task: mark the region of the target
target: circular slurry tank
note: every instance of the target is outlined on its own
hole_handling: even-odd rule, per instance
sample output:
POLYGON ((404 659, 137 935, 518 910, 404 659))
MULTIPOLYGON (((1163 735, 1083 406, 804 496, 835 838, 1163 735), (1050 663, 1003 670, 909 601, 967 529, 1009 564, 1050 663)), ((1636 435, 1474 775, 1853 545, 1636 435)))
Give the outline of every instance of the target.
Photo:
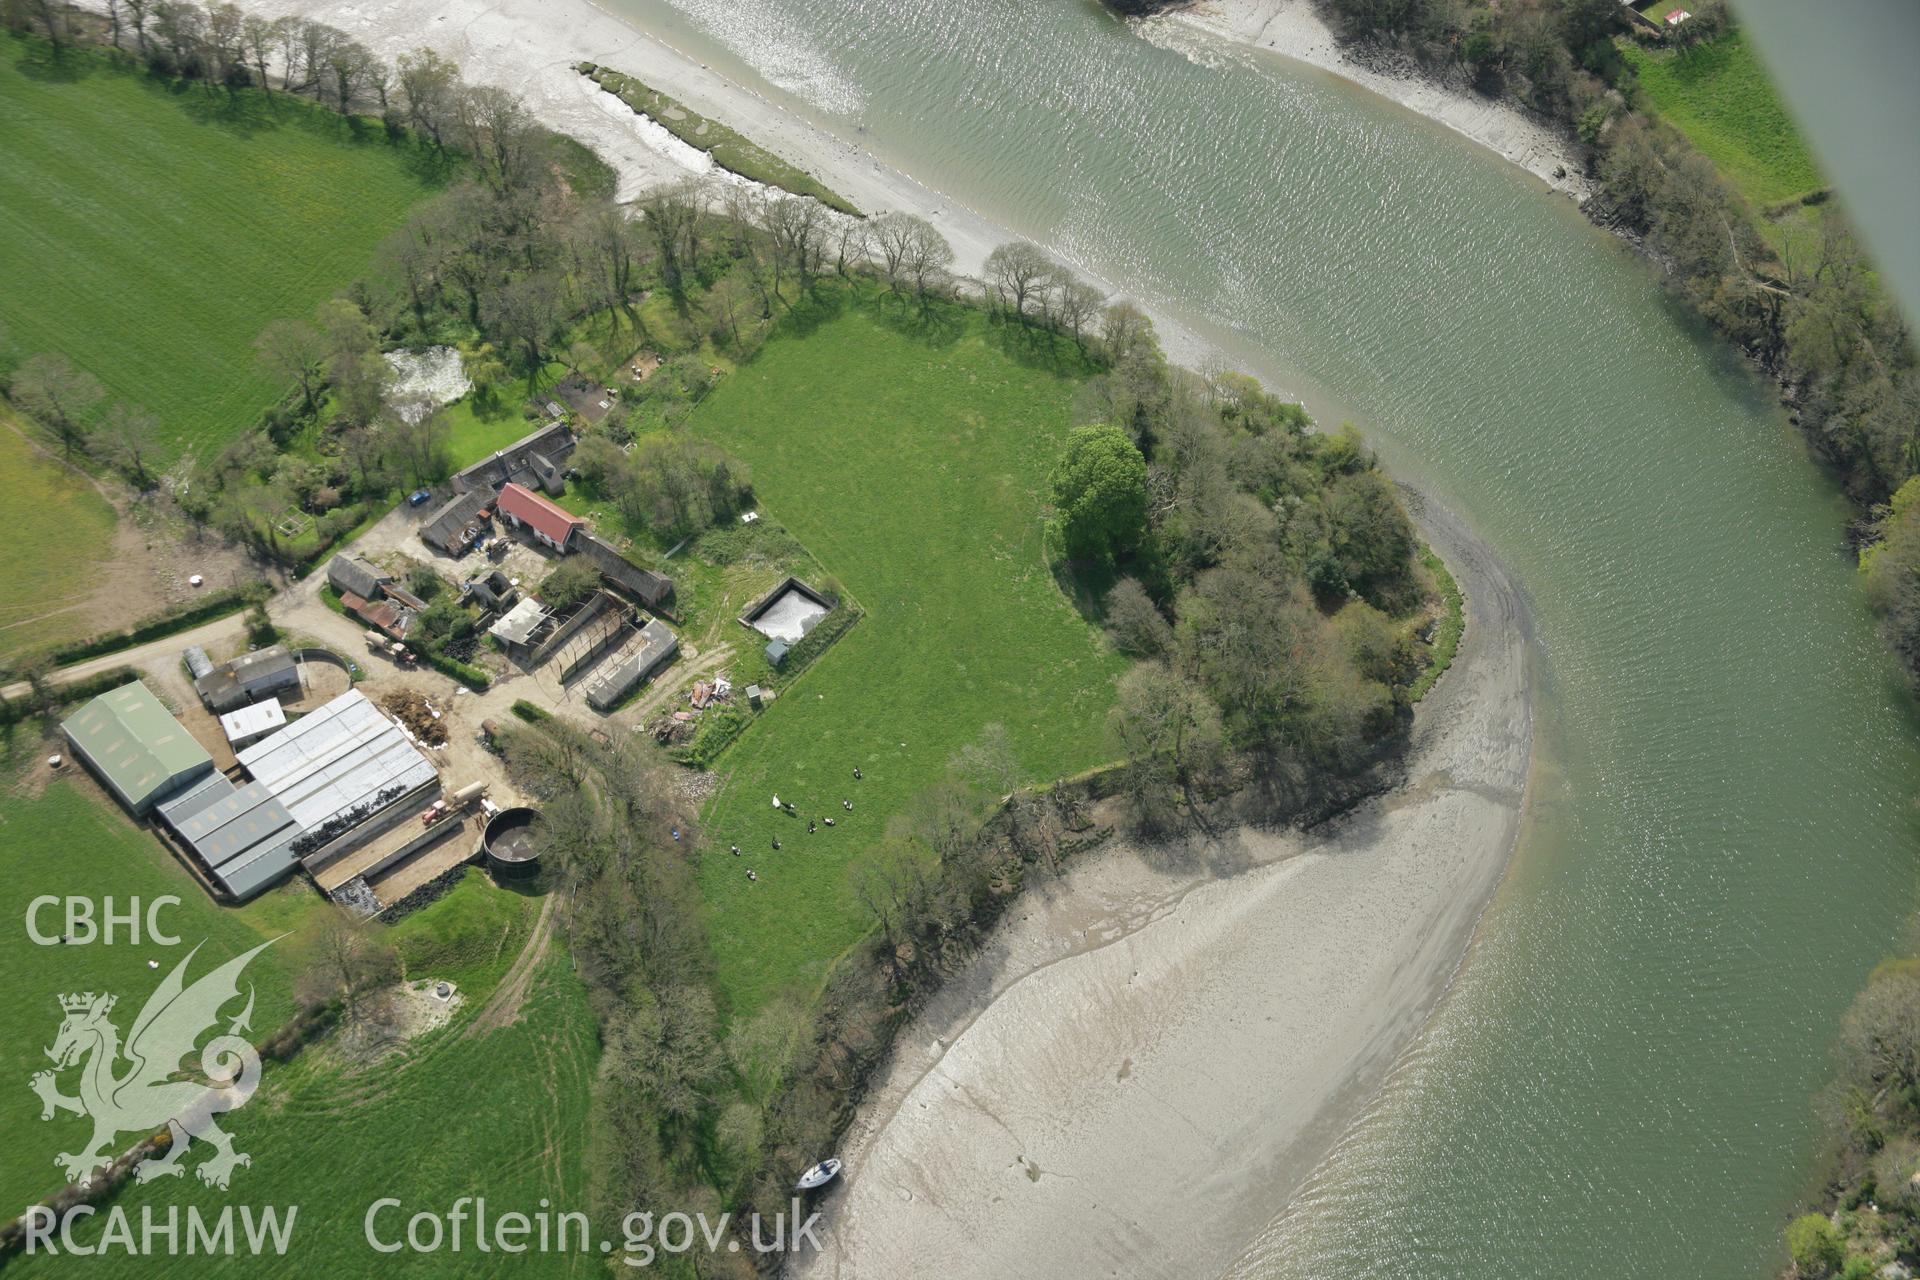
POLYGON ((488 864, 495 874, 504 878, 519 878, 530 877, 538 873, 540 846, 538 812, 532 808, 517 807, 502 810, 488 822, 484 835, 484 846, 488 864))

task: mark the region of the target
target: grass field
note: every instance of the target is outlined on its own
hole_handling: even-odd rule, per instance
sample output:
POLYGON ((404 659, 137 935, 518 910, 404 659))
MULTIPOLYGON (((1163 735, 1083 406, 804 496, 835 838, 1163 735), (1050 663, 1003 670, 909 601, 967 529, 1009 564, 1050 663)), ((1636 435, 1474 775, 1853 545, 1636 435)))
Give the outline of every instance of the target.
MULTIPOLYGON (((113 1202, 133 1214, 191 1203, 210 1213, 229 1203, 299 1207, 293 1248, 286 1257, 246 1261, 247 1275, 362 1274, 373 1256, 362 1239, 361 1219, 374 1198, 392 1194, 417 1207, 447 1205, 460 1195, 485 1193, 496 1210, 536 1209, 542 1196, 561 1207, 583 1207, 587 1111, 598 1050, 594 1020, 561 945, 555 944, 512 1025, 468 1036, 470 1021, 522 949, 540 905, 537 898, 498 889, 474 870, 452 892, 390 930, 411 977, 454 980, 469 1002, 448 1027, 428 1034, 377 1065, 347 1068, 328 1040, 264 1071, 260 1093, 225 1125, 254 1163, 236 1173, 230 1193, 209 1190, 191 1176, 123 1188, 113 1202)), ((0 1093, 0 1120, 14 1136, 14 1149, 0 1168, 0 1198, 23 1207, 59 1185, 53 1155, 85 1141, 85 1121, 66 1115, 42 1123, 37 1098, 25 1087, 60 1023, 58 993, 112 990, 122 999, 113 1016, 122 1030, 183 949, 148 945, 36 946, 24 934, 28 902, 41 894, 182 899, 162 921, 188 946, 206 939, 191 973, 299 925, 323 904, 308 885, 297 882, 238 910, 216 907, 154 841, 75 783, 54 783, 38 794, 16 790, 0 806, 0 909, 13 923, 4 966, 17 997, 0 1014, 0 1072, 16 1083, 0 1093)), ((252 1033, 263 1038, 289 1014, 295 953, 271 947, 246 973, 259 990, 252 1033)), ((206 1260, 183 1255, 169 1258, 90 1257, 88 1275, 205 1275, 206 1260)), ((575 1275, 597 1265, 575 1255, 518 1258, 514 1274, 575 1275)), ((447 1258, 404 1254, 382 1260, 382 1272, 445 1275, 447 1258)), ((13 1259, 24 1275, 65 1269, 63 1259, 13 1259)), ((89 1242, 100 1235, 97 1221, 77 1234, 89 1242)), ((59 933, 57 913, 41 921, 59 933)))
POLYGON ((82 54, 69 55, 69 73, 49 72, 40 46, 0 36, 0 316, 18 353, 61 352, 99 378, 112 398, 145 405, 159 417, 168 457, 190 448, 216 449, 256 420, 286 389, 254 374, 250 343, 270 319, 304 314, 364 270, 376 245, 436 183, 422 168, 424 153, 384 143, 376 127, 359 141, 348 124, 305 104, 248 91, 231 96, 197 87, 177 89, 82 54))
POLYGON ((444 410, 449 430, 448 443, 449 455, 455 468, 464 468, 492 454, 537 429, 537 424, 530 422, 515 408, 502 408, 483 413, 478 410, 470 396, 453 403, 444 410))
POLYGON ((1822 178, 1760 60, 1737 29, 1692 49, 1648 49, 1629 41, 1621 41, 1622 53, 1634 67, 1650 107, 1684 134, 1758 210, 1796 197, 1822 186, 1822 178))
POLYGON ((0 402, 0 518, 15 534, 0 544, 0 655, 46 647, 85 636, 90 631, 81 613, 59 611, 83 601, 92 593, 91 570, 112 554, 116 512, 87 479, 36 449, 23 433, 33 429, 0 402))
POLYGON ((789 528, 867 611, 867 616, 771 706, 720 762, 726 783, 709 807, 701 879, 722 993, 734 1014, 750 1011, 787 988, 811 994, 831 963, 868 928, 850 887, 846 867, 915 793, 942 778, 949 756, 994 721, 1005 724, 1026 770, 1037 780, 1063 775, 1104 759, 1104 719, 1122 663, 1060 594, 1042 554, 1041 517, 1044 483, 1065 435, 1074 377, 1010 358, 978 312, 954 311, 939 341, 895 327, 864 302, 792 329, 720 385, 692 416, 692 429, 750 463, 761 505, 789 528), (772 811, 774 793, 800 806, 798 820, 772 811), (805 833, 809 816, 836 817, 837 828, 805 833))
MULTIPOLYGON (((144 996, 191 945, 206 942, 189 975, 195 975, 298 922, 302 910, 320 901, 309 889, 279 891, 238 912, 217 907, 156 841, 99 804, 77 786, 61 782, 36 795, 8 794, 0 805, 0 917, 8 921, 4 968, 16 997, 0 1007, 0 1076, 12 1084, 0 1091, 0 1123, 13 1137, 13 1152, 0 1168, 0 1203, 24 1206, 60 1184, 52 1156, 84 1139, 69 1124, 39 1121, 39 1101, 26 1087, 30 1075, 47 1065, 40 1051, 53 1040, 62 1016, 55 997, 65 992, 112 991, 121 996, 119 1025, 126 1028, 144 996), (170 893, 182 901, 162 914, 161 924, 183 940, 180 948, 144 944, 36 946, 25 933, 29 903, 38 896, 112 898, 123 907, 135 896, 145 901, 170 893), (161 962, 158 973, 146 967, 149 959, 161 962)), ((259 989, 255 1029, 278 1027, 292 1009, 288 968, 269 950, 247 972, 259 989)), ((43 933, 63 933, 58 910, 48 910, 39 919, 43 933)))

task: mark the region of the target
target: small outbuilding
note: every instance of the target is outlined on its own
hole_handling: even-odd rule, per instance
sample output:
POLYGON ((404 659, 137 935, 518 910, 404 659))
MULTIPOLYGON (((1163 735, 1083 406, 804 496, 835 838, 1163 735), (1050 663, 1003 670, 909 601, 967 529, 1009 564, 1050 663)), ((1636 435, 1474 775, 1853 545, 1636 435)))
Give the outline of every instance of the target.
POLYGON ((612 707, 641 681, 648 678, 678 652, 679 640, 665 624, 653 618, 637 631, 624 648, 598 670, 587 691, 588 702, 596 709, 604 711, 612 707))
POLYGON ((777 669, 782 667, 788 655, 789 647, 785 641, 776 639, 768 643, 765 648, 765 656, 770 666, 777 669))
POLYGON ((519 598, 519 593, 505 573, 497 569, 463 583, 464 592, 488 612, 496 612, 509 607, 519 598))
POLYGON ((343 553, 334 556, 329 563, 327 572, 329 584, 341 595, 354 594, 368 600, 378 600, 386 584, 392 581, 391 576, 383 573, 376 566, 356 556, 343 553))
POLYGON ((213 665, 204 648, 198 644, 186 648, 183 652, 183 660, 191 678, 197 680, 211 673, 213 669, 213 665))
POLYGON ((287 720, 284 710, 278 701, 270 699, 221 715, 218 720, 230 744, 236 752, 286 726, 287 720))
POLYGON ((478 488, 459 492, 429 515, 419 530, 419 536, 429 547, 455 557, 462 555, 485 532, 488 517, 484 514, 492 502, 492 493, 490 489, 478 488))
POLYGON ((546 611, 537 599, 529 597, 519 602, 489 628, 489 634, 512 648, 520 648, 526 646, 546 616, 546 611))
POLYGON ((195 688, 207 708, 217 715, 290 691, 297 693, 300 687, 299 669, 292 656, 284 646, 275 645, 246 654, 215 667, 209 674, 195 681, 195 688))

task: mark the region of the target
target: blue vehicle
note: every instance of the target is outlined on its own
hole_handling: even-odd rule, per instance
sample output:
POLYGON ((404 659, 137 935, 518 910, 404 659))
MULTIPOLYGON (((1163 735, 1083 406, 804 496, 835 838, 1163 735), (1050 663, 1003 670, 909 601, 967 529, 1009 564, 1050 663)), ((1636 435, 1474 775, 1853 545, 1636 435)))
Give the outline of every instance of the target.
POLYGON ((421 488, 411 493, 408 497, 408 502, 410 506, 416 507, 429 501, 431 497, 431 489, 421 488))

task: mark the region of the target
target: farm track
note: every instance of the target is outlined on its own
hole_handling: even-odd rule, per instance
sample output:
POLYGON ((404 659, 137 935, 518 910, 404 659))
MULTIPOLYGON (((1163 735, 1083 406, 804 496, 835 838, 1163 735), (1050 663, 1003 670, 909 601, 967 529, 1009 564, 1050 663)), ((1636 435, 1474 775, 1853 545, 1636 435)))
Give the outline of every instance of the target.
POLYGON ((462 1031, 459 1039, 464 1040, 511 1025, 518 1020, 534 976, 549 952, 553 934, 556 894, 550 893, 544 899, 540 913, 519 956, 484 1005, 462 1031))

